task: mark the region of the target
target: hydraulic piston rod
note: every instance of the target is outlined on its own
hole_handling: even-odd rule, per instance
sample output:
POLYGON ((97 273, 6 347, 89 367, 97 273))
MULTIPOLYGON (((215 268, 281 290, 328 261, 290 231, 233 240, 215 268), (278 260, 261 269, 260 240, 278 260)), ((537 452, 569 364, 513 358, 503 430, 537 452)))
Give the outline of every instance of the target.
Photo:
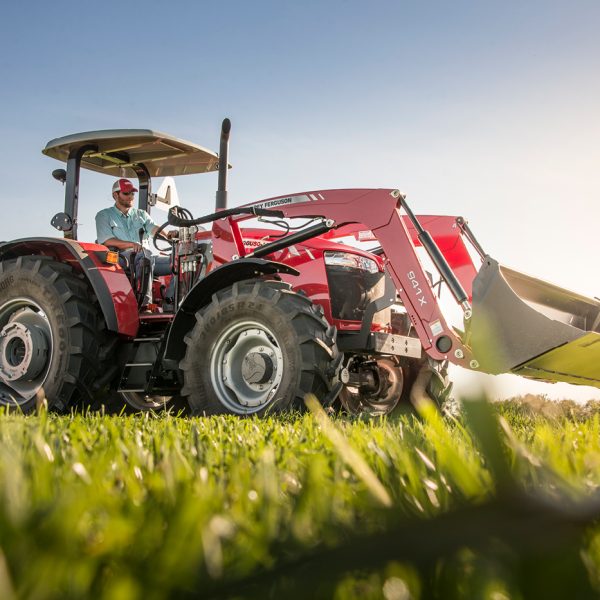
POLYGON ((417 236, 419 240, 442 277, 446 282, 451 292, 456 300, 462 307, 465 312, 469 311, 469 315, 471 309, 467 294, 463 287, 455 275, 430 233, 425 230, 406 202, 405 198, 401 195, 401 204, 417 232, 417 236))

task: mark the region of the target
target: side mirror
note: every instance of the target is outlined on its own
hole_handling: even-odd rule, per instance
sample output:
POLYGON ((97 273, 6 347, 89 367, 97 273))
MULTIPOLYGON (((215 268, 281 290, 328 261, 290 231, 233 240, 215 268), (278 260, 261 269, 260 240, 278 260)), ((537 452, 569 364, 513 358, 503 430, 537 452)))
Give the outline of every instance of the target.
POLYGON ((51 225, 56 229, 60 231, 71 231, 73 228, 73 222, 70 216, 65 213, 60 212, 53 217, 51 221, 51 225))
POLYGON ((64 184, 65 184, 66 180, 66 170, 64 169, 55 169, 52 173, 52 177, 64 184))

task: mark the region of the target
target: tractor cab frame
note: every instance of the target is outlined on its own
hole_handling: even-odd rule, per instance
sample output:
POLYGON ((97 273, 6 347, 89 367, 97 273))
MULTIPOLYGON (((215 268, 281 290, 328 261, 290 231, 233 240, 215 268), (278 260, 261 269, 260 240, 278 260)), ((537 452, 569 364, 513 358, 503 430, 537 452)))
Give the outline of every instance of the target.
POLYGON ((50 140, 42 152, 46 155, 66 163, 66 169, 53 170, 53 176, 65 184, 65 194, 64 211, 56 214, 50 223, 68 239, 77 240, 77 224, 80 170, 83 168, 119 178, 137 178, 139 190, 138 207, 150 213, 152 201, 152 178, 212 172, 219 170, 219 156, 213 152, 197 145, 166 134, 146 129, 115 129, 79 133, 50 140))

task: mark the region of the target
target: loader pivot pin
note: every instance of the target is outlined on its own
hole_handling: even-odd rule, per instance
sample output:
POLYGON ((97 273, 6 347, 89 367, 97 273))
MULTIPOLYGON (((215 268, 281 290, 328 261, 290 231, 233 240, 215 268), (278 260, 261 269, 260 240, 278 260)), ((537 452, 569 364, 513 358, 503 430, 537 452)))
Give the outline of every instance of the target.
POLYGON ((441 335, 436 342, 436 347, 439 351, 443 353, 447 353, 451 349, 452 345, 452 341, 450 337, 445 335, 441 335))

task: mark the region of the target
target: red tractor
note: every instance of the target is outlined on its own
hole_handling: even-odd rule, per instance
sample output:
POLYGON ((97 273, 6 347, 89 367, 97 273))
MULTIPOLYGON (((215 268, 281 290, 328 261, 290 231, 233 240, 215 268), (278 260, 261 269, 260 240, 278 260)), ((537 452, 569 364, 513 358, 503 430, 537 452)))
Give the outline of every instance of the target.
POLYGON ((414 216, 400 191, 381 189, 323 190, 278 197, 235 208, 227 208, 227 151, 230 123, 223 121, 220 156, 193 144, 149 130, 111 130, 77 134, 49 141, 43 153, 68 164, 53 175, 65 183, 65 209, 51 220, 64 238, 26 238, 0 244, 0 404, 28 411, 43 397, 60 411, 112 389, 136 410, 157 409, 186 399, 194 413, 261 414, 302 408, 304 395, 313 393, 328 405, 338 398, 350 412, 389 413, 408 399, 417 379, 437 403, 442 403, 451 389, 445 373, 448 362, 490 373, 511 372, 532 378, 600 386, 600 303, 501 266, 484 252, 462 217, 414 216), (178 238, 170 247, 176 296, 173 305, 164 301, 165 279, 154 281, 153 313, 139 313, 141 279, 119 265, 117 253, 100 244, 77 241, 77 210, 81 167, 117 177, 138 177, 139 207, 148 211, 157 198, 151 188, 151 178, 219 171, 216 213, 198 218, 179 206, 169 210, 168 224, 178 228, 178 238), (464 315, 462 329, 451 327, 442 313, 435 290, 447 286, 464 315), (440 278, 436 282, 425 270, 415 248, 421 247, 440 278), (340 242, 349 238, 372 241, 368 251, 340 242), (247 219, 264 221, 257 226, 242 227, 247 219), (481 257, 477 268, 471 255, 481 257))

